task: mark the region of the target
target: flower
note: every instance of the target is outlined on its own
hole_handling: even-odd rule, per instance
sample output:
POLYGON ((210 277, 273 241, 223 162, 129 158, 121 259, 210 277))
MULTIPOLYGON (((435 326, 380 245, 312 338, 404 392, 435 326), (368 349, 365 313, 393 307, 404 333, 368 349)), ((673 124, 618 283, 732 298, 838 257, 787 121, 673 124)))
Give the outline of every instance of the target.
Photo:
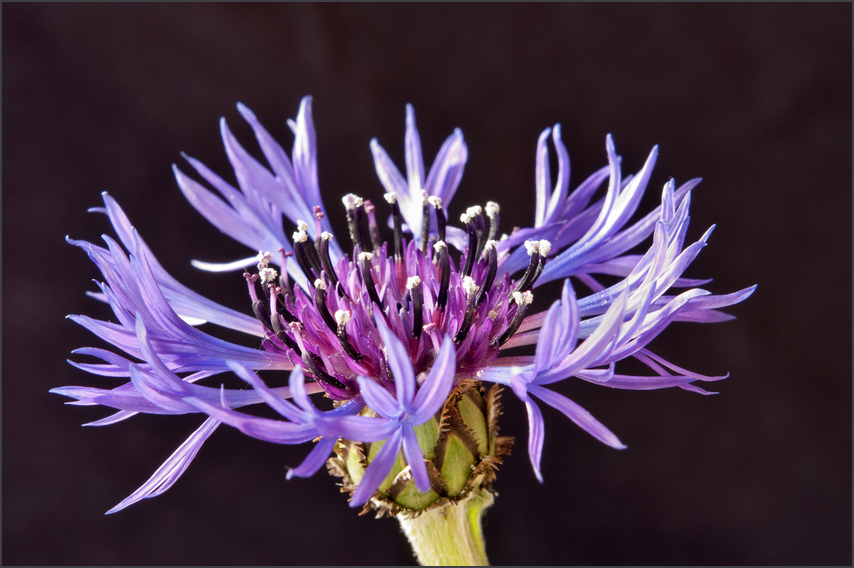
POLYGON ((343 196, 353 254, 346 255, 331 231, 317 181, 316 149, 310 97, 305 97, 291 126, 296 138, 290 159, 243 104, 237 108, 253 129, 270 169, 245 152, 222 120, 222 136, 240 188, 236 188, 191 157, 187 162, 222 198, 174 167, 178 186, 193 206, 215 226, 253 251, 253 255, 224 265, 193 261, 198 268, 213 271, 244 270, 252 315, 216 304, 177 282, 164 270, 115 200, 104 192, 104 208, 120 241, 104 236, 106 247, 68 238, 68 242, 85 250, 104 277, 94 297, 109 303, 118 322, 102 321, 81 315, 69 317, 117 349, 83 348, 73 353, 101 361, 70 363, 93 374, 130 379, 114 389, 67 386, 50 391, 75 399, 70 404, 107 406, 118 412, 91 425, 109 425, 137 414, 203 414, 204 421, 144 485, 108 512, 165 492, 182 474, 208 437, 223 422, 255 438, 286 445, 318 441, 302 464, 288 472, 288 477, 313 475, 335 451, 329 466, 345 477, 352 507, 391 501, 417 510, 442 498, 456 499, 476 483, 490 483, 488 473, 511 443, 497 436, 498 388, 509 387, 526 406, 529 420, 528 452, 535 474, 540 481, 544 423, 537 401, 556 408, 597 439, 614 448, 625 448, 617 436, 575 403, 548 387, 571 377, 614 388, 642 390, 672 387, 707 393, 693 383, 720 380, 682 369, 649 351, 645 346, 673 321, 717 322, 731 317, 716 310, 745 300, 756 286, 718 297, 698 287, 708 282, 681 277, 711 235, 711 228, 696 242, 685 246, 691 192, 699 178, 677 188, 672 179, 664 186, 661 205, 630 226, 658 155, 655 147, 637 175, 623 177, 613 141, 606 137, 607 165, 569 192, 569 160, 558 125, 541 133, 537 148, 535 225, 500 236, 500 207, 492 202, 464 209, 460 229, 449 224, 447 211, 460 183, 468 152, 459 129, 447 139, 426 175, 412 106, 406 112, 406 179, 375 140, 370 144, 389 210, 390 243, 382 242, 375 204, 356 195, 343 196), (528 313, 538 285, 563 278, 562 296, 546 312, 528 313), (197 328, 206 323, 239 331, 261 340, 261 348, 233 344, 197 328), (249 390, 200 385, 200 381, 231 371, 248 384, 249 390), (644 362, 655 374, 644 376, 618 374, 614 365, 629 356, 644 362), (256 371, 292 371, 287 386, 269 387, 256 371), (269 405, 282 419, 263 418, 236 410, 256 403, 269 405), (549 166, 549 137, 557 153, 558 175, 553 186, 549 166), (535 356, 506 356, 509 348, 535 344, 535 356), (322 393, 333 402, 330 409, 320 410, 309 395, 322 393), (627 254, 652 234, 652 246, 643 254, 627 254), (620 282, 605 288, 595 274, 618 276, 620 282), (592 290, 578 299, 570 277, 592 290), (464 474, 454 471, 448 452, 456 452, 464 474), (282 216, 296 229, 288 240, 282 216), (605 196, 590 203, 607 178, 605 196), (433 491, 429 500, 410 500, 433 491), (483 382, 498 385, 486 393, 483 382))

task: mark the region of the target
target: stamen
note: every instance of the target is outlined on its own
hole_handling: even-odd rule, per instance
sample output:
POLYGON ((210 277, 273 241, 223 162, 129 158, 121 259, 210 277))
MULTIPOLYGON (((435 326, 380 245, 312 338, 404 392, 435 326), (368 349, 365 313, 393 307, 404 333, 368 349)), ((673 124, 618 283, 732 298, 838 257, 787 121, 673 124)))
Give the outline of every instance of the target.
POLYGON ((466 211, 471 217, 476 229, 477 237, 477 246, 476 253, 474 257, 476 259, 480 259, 486 240, 486 223, 483 216, 483 209, 479 206, 473 206, 466 211))
POLYGON ((436 196, 428 196, 428 201, 434 208, 436 213, 438 230, 438 241, 445 241, 447 220, 446 215, 442 206, 442 201, 440 197, 436 196))
POLYGON ((315 247, 309 241, 307 233, 303 230, 293 233, 294 245, 294 255, 301 269, 308 279, 316 278, 320 276, 322 268, 315 247), (311 269, 314 269, 314 274, 311 269))
POLYGON ((358 241, 360 252, 367 252, 369 240, 368 231, 369 231, 368 224, 367 214, 365 210, 365 201, 357 196, 355 200, 354 220, 356 235, 358 241))
POLYGON ((407 279, 406 287, 409 291, 412 302, 413 326, 413 338, 420 339, 423 326, 423 299, 421 289, 421 280, 418 276, 414 276, 407 279))
POLYGON ((301 352, 301 357, 308 371, 313 375, 316 380, 325 382, 338 388, 343 390, 347 389, 346 385, 330 374, 322 368, 323 362, 319 357, 306 349, 300 335, 301 323, 292 323, 290 326, 298 344, 301 352))
POLYGON ((545 256, 540 251, 544 251, 547 255, 551 247, 549 241, 543 240, 541 241, 525 241, 524 245, 530 257, 529 265, 525 273, 516 285, 515 292, 523 292, 531 288, 542 271, 545 261, 545 256))
POLYGON ((376 287, 372 276, 371 261, 374 255, 368 252, 363 252, 359 254, 359 259, 361 262, 361 272, 364 285, 368 292, 370 299, 379 307, 382 312, 383 307, 378 295, 376 287))
POLYGON ((257 268, 259 271, 267 267, 269 263, 272 258, 272 254, 269 252, 260 251, 256 257, 257 262, 258 260, 257 268))
POLYGON ((325 231, 321 233, 320 248, 320 258, 323 270, 332 285, 341 296, 343 292, 343 296, 349 298, 342 286, 339 286, 340 282, 334 270, 329 253, 329 241, 334 237, 331 233, 325 231))
POLYGON ((272 326, 272 330, 280 340, 289 348, 299 353, 299 347, 296 342, 287 335, 279 319, 280 313, 284 311, 283 316, 286 320, 291 321, 289 318, 293 318, 293 322, 297 319, 281 305, 281 312, 279 310, 280 302, 278 298, 277 290, 271 290, 270 299, 270 321, 272 326))
POLYGON ((276 270, 272 268, 267 267, 263 268, 259 271, 259 276, 262 282, 263 283, 268 285, 276 280, 278 274, 276 270))
POLYGON ((533 300, 533 294, 529 291, 523 292, 513 292, 512 296, 517 305, 516 311, 512 320, 503 334, 497 340, 493 342, 493 346, 500 347, 505 343, 513 336, 520 326, 524 318, 528 306, 533 300))
POLYGON ((436 310, 444 312, 447 302, 450 279, 450 261, 447 246, 443 241, 439 241, 434 244, 434 248, 438 254, 439 260, 439 267, 441 271, 439 292, 437 301, 436 310))
POLYGON ((364 204, 368 219, 370 237, 373 251, 377 252, 381 245, 381 241, 375 217, 375 207, 370 200, 365 200, 364 204))
POLYGON ((351 193, 346 195, 342 198, 342 202, 345 206, 346 214, 351 241, 354 248, 358 245, 358 240, 355 221, 355 201, 358 197, 351 193))
POLYGON ((394 231, 394 258, 396 264, 400 263, 403 257, 402 224, 402 217, 396 194, 392 193, 386 193, 384 196, 386 200, 391 206, 394 231))
MULTIPOLYGON (((344 326, 340 324, 338 320, 331 315, 328 309, 326 301, 327 289, 325 283, 319 279, 314 282, 315 288, 315 301, 317 309, 324 321, 333 333, 335 333, 344 351, 352 358, 356 360, 360 360, 364 357, 354 349, 348 338, 344 330, 344 326)), ((337 310, 336 316, 344 311, 337 310)), ((348 314, 350 312, 343 312, 348 314)))
POLYGON ((333 317, 329 312, 327 308, 326 302, 327 288, 325 283, 320 278, 314 281, 315 293, 315 304, 320 315, 332 332, 337 332, 337 324, 333 317))
POLYGON ((487 240, 496 240, 498 235, 500 218, 499 214, 500 208, 497 203, 490 201, 486 203, 485 212, 490 221, 490 225, 487 240))
POLYGON ((484 249, 484 253, 487 257, 488 267, 487 273, 482 285, 476 302, 476 306, 480 306, 486 298, 487 294, 490 290, 494 281, 497 271, 497 256, 496 243, 493 239, 486 242, 484 249))
POLYGON ((422 196, 423 200, 422 207, 422 227, 420 243, 420 249, 426 257, 427 252, 427 247, 429 235, 430 217, 430 209, 426 191, 422 191, 422 196))
MULTIPOLYGON (((467 213, 460 216, 460 220, 465 224, 469 236, 468 249, 466 253, 465 264, 461 274, 463 277, 471 275, 478 245, 478 236, 476 227, 472 217, 467 213)), ((468 209, 471 211, 472 207, 468 209)))
POLYGON ((471 326, 474 315, 476 311, 476 295, 479 287, 471 277, 467 276, 463 278, 463 288, 465 289, 467 301, 466 304, 466 311, 464 319, 458 332, 454 338, 455 343, 460 344, 465 338, 471 326))

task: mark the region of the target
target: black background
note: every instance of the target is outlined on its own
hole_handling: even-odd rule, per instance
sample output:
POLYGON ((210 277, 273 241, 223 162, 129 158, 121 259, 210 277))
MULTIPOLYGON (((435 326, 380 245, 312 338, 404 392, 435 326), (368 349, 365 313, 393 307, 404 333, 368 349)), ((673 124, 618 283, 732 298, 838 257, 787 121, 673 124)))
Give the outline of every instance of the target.
POLYGON ((65 234, 94 241, 110 228, 104 217, 85 213, 106 189, 119 201, 165 267, 187 285, 237 309, 250 308, 240 275, 208 275, 189 267, 189 258, 227 262, 248 252, 211 227, 182 198, 169 168, 183 150, 233 181, 217 129, 220 115, 255 155, 254 137, 235 109, 238 100, 248 105, 288 150, 293 141, 284 119, 295 118, 301 96, 314 95, 321 188, 336 227, 344 220, 338 198, 350 190, 378 200, 381 193, 367 142, 374 136, 403 165, 404 105, 414 103, 428 167, 445 137, 460 126, 471 154, 450 217, 469 204, 500 201, 505 228, 532 223, 535 147, 541 129, 560 121, 572 162, 572 187, 606 162, 604 135, 613 133, 625 173, 637 171, 654 143, 661 152, 642 211, 655 207, 664 181, 705 177, 693 196, 690 241, 715 222, 719 227, 686 276, 716 278, 707 288, 725 294, 758 282, 755 297, 729 310, 739 319, 718 325, 674 324, 652 345, 656 352, 687 368, 710 374, 732 373, 712 398, 678 390, 629 393, 570 381, 560 388, 615 432, 630 448, 619 453, 597 442, 554 411, 545 410, 544 485, 537 484, 527 459, 524 407, 508 395, 504 432, 517 435, 517 450, 499 472, 497 505, 486 516, 487 551, 495 564, 851 564, 851 4, 435 6, 365 5, 31 5, 3 3, 3 562, 7 564, 408 564, 413 558, 394 520, 357 517, 327 475, 285 482, 285 466, 299 464, 309 447, 280 447, 251 439, 225 426, 216 431, 182 479, 166 494, 105 518, 105 511, 139 486, 199 423, 198 417, 140 417, 99 430, 78 425, 107 415, 105 409, 68 407, 47 389, 67 384, 110 385, 63 362, 72 349, 101 343, 63 316, 70 313, 111 317, 104 307, 83 295, 98 274, 83 252, 63 243, 65 234))

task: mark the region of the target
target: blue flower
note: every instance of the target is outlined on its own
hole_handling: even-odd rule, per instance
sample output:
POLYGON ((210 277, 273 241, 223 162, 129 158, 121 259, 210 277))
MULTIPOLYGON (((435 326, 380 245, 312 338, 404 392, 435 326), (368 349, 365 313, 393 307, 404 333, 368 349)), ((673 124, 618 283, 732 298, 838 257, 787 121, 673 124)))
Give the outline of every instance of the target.
MULTIPOLYGON (((658 155, 655 147, 637 175, 623 177, 612 138, 606 137, 607 164, 569 192, 570 163, 558 125, 543 132, 537 144, 536 213, 533 226, 500 236, 500 207, 494 202, 466 208, 459 218, 463 228, 453 227, 446 214, 462 177, 468 151, 459 129, 447 139, 426 175, 413 108, 406 111, 406 178, 374 139, 370 144, 388 207, 392 241, 382 242, 375 204, 356 195, 343 196, 353 253, 347 256, 332 234, 317 182, 316 144, 309 97, 304 98, 292 127, 296 138, 290 158, 243 104, 237 108, 253 129, 269 168, 249 156, 222 120, 221 134, 239 186, 235 187, 191 157, 187 162, 221 197, 174 167, 178 186, 193 206, 221 231, 250 248, 251 256, 222 264, 193 261, 194 266, 208 271, 244 271, 250 301, 243 312, 219 305, 188 289, 166 273, 117 203, 104 192, 104 207, 119 240, 104 235, 105 246, 67 239, 87 252, 104 277, 93 296, 110 304, 116 323, 80 315, 68 316, 117 349, 85 348, 73 352, 99 361, 70 363, 90 373, 129 380, 111 390, 69 385, 51 391, 75 399, 69 404, 106 406, 118 411, 89 425, 108 425, 138 414, 202 414, 206 420, 141 487, 109 512, 167 491, 221 422, 259 439, 282 444, 317 442, 303 463, 288 471, 288 477, 313 475, 340 443, 377 444, 349 501, 353 507, 369 502, 400 462, 419 492, 442 491, 441 465, 418 440, 430 420, 439 421, 439 438, 448 426, 455 391, 485 382, 509 387, 527 407, 530 429, 528 450, 538 480, 545 427, 538 401, 553 407, 602 442, 615 448, 625 448, 618 438, 580 406, 548 387, 571 377, 615 388, 641 390, 674 387, 707 393, 693 383, 720 380, 685 370, 648 351, 647 344, 674 321, 717 322, 731 317, 716 310, 745 300, 756 286, 720 297, 698 287, 709 281, 681 277, 710 237, 712 229, 686 247, 691 192, 700 180, 695 179, 677 188, 672 179, 664 186, 661 205, 631 225, 658 155), (539 284, 563 278, 562 296, 544 313, 528 313, 539 284), (205 323, 246 333, 259 348, 230 343, 197 328, 205 323), (236 373, 251 389, 228 389, 199 383, 223 372, 236 373), (615 365, 629 356, 643 362, 654 374, 641 376, 618 374, 615 365), (255 371, 292 371, 287 386, 269 387, 255 371), (269 405, 282 419, 261 418, 235 409, 257 404, 269 405), (506 349, 534 344, 535 356, 506 355, 506 349), (557 153, 558 175, 551 184, 549 137, 557 153), (328 410, 319 409, 309 395, 321 393, 334 402, 328 410), (595 278, 599 273, 621 278, 608 288, 595 278), (642 255, 629 253, 652 235, 652 244, 642 255), (570 277, 591 290, 578 299, 570 277), (591 202, 606 178, 605 196, 591 202), (295 230, 288 239, 283 218, 295 230)), ((481 458, 496 448, 493 423, 465 434, 481 458)))

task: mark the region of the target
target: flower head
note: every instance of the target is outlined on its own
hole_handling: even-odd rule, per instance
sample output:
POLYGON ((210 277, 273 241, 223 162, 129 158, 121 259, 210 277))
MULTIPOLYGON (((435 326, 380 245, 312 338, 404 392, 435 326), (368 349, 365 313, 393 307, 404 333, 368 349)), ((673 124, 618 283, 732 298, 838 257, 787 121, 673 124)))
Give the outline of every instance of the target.
POLYGON ((550 387, 571 377, 616 388, 641 390, 674 387, 706 393, 693 383, 722 379, 691 373, 650 352, 645 346, 673 321, 717 322, 730 318, 716 310, 743 301, 756 287, 719 297, 697 287, 708 282, 681 278, 712 232, 685 247, 692 180, 678 188, 672 180, 665 185, 660 206, 630 225, 658 157, 655 147, 637 175, 623 177, 612 138, 606 137, 607 165, 569 192, 569 160, 558 125, 543 132, 537 145, 536 216, 532 227, 500 235, 500 206, 494 202, 468 207, 456 218, 447 214, 461 179, 468 152, 459 129, 447 139, 426 175, 413 108, 407 105, 405 179, 376 140, 370 141, 377 172, 387 193, 376 204, 352 193, 343 197, 352 254, 333 236, 318 186, 315 135, 308 96, 291 125, 296 139, 290 159, 245 106, 237 106, 254 131, 269 168, 249 156, 222 121, 222 137, 238 183, 236 188, 191 157, 187 162, 222 198, 174 167, 179 187, 193 206, 220 230, 248 247, 252 255, 224 265, 193 261, 198 268, 214 271, 244 270, 248 298, 243 311, 221 306, 186 288, 164 270, 116 202, 105 192, 103 212, 109 216, 120 242, 104 236, 105 246, 68 239, 86 251, 104 276, 95 297, 109 303, 118 322, 69 316, 117 349, 83 348, 74 354, 95 357, 100 363, 71 362, 89 373, 130 379, 116 388, 62 387, 52 391, 75 399, 72 404, 108 406, 118 412, 91 425, 109 425, 137 414, 203 414, 204 422, 147 483, 109 512, 166 491, 221 422, 259 439, 282 444, 317 442, 303 463, 288 472, 288 477, 313 475, 335 450, 330 466, 347 479, 353 506, 391 502, 414 510, 441 499, 455 499, 471 488, 474 479, 488 486, 491 470, 510 442, 497 436, 498 391, 507 386, 527 407, 530 430, 527 446, 535 474, 539 480, 545 424, 537 402, 557 408, 576 424, 610 447, 625 448, 616 435, 576 404, 550 387), (541 283, 564 278, 562 296, 545 312, 531 314, 532 299, 541 283), (205 322, 254 336, 258 348, 229 343, 196 328, 205 322), (236 373, 251 389, 233 389, 199 384, 222 372, 236 373), (654 374, 642 376, 618 374, 616 364, 629 356, 644 362, 654 374), (288 386, 270 387, 255 371, 291 371, 288 386), (261 418, 236 409, 266 403, 281 419, 261 418), (558 173, 552 186, 548 144, 550 136, 557 154, 558 173), (382 241, 378 206, 387 211, 391 239, 382 241), (508 348, 534 344, 534 356, 507 356, 508 348), (618 276, 619 282, 606 288, 597 281, 595 274, 618 276), (652 235, 652 245, 642 255, 628 253, 652 235), (332 401, 324 411, 310 396, 319 392, 332 401), (592 291, 579 299, 570 277, 592 291), (607 178, 605 196, 592 200, 607 178), (488 394, 482 383, 496 384, 488 394))

